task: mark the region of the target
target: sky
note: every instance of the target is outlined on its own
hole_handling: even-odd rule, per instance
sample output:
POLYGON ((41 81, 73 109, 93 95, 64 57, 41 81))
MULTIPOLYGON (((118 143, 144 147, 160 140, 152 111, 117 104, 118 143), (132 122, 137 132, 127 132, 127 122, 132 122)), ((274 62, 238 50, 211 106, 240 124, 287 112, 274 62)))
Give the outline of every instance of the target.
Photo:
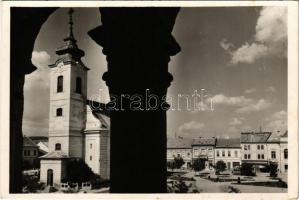
MULTIPOLYGON (((175 38, 182 48, 181 52, 171 58, 169 65, 169 72, 175 77, 168 90, 168 98, 172 107, 167 112, 167 133, 168 137, 182 136, 187 138, 206 137, 240 137, 240 133, 246 131, 259 131, 261 126, 263 131, 271 131, 275 134, 287 131, 287 7, 242 7, 212 8, 206 7, 204 8, 182 8, 177 17, 173 32, 175 38), (199 94, 204 88, 203 110, 187 110, 187 105, 183 97, 180 101, 180 110, 178 110, 178 95, 191 96, 196 90, 199 94), (213 110, 210 109, 210 102, 213 102, 213 110)), ((49 98, 49 70, 48 65, 54 63, 58 57, 55 53, 55 49, 63 45, 63 39, 68 33, 67 19, 67 9, 61 8, 51 15, 42 28, 36 40, 34 50, 32 54, 32 61, 38 68, 35 72, 26 76, 24 90, 25 101, 23 123, 23 134, 28 135, 48 135, 49 98)), ((88 98, 93 98, 101 95, 101 101, 105 103, 109 101, 108 89, 101 77, 107 69, 106 61, 101 48, 87 35, 88 31, 101 24, 100 15, 97 8, 75 8, 74 19, 74 34, 78 42, 78 46, 86 52, 82 60, 90 69, 88 73, 88 98)))

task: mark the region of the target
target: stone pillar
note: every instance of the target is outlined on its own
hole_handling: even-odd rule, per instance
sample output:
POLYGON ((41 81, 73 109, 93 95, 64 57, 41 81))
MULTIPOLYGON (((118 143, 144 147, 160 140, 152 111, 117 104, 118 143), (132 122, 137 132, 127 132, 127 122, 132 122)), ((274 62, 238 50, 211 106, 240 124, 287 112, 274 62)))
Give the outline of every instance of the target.
POLYGON ((102 22, 101 26, 89 32, 89 34, 97 43, 103 47, 103 52, 106 56, 108 65, 108 71, 102 76, 109 88, 111 100, 109 108, 111 109, 111 151, 110 174, 111 186, 110 191, 113 193, 163 193, 167 191, 166 178, 166 111, 169 107, 165 100, 166 93, 172 79, 172 75, 168 71, 168 64, 170 57, 181 51, 179 46, 171 34, 179 8, 100 8, 102 22), (150 108, 156 105, 156 100, 159 108, 150 108), (142 103, 138 109, 138 101, 142 103))
POLYGON ((11 10, 11 28, 10 69, 10 121, 10 148, 9 173, 10 177, 9 188, 10 193, 18 193, 22 192, 22 124, 24 100, 23 90, 25 75, 33 72, 37 68, 31 64, 31 56, 33 49, 35 40, 43 23, 45 22, 48 17, 56 8, 22 8, 13 7, 11 10))

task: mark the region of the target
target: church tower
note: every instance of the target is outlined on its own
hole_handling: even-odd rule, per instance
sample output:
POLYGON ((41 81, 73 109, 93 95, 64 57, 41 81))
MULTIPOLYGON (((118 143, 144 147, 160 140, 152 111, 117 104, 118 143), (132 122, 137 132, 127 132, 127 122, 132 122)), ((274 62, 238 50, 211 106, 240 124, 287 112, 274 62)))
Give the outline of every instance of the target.
POLYGON ((68 13, 69 15, 69 35, 64 39, 65 45, 56 49, 56 53, 59 57, 55 63, 49 66, 51 68, 50 77, 50 100, 49 123, 49 151, 59 151, 64 156, 82 158, 84 157, 83 150, 84 147, 83 142, 83 132, 85 128, 86 120, 86 106, 87 84, 87 74, 88 68, 82 63, 81 59, 84 55, 84 51, 78 48, 73 33, 73 23, 72 19, 73 9, 70 9, 68 13))

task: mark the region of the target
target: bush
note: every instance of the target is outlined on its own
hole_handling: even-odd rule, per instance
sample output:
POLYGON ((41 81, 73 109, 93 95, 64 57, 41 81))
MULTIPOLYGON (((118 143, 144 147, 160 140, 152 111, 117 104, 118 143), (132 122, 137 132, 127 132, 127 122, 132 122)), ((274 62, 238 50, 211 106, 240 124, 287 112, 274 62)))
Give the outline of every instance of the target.
POLYGON ((45 188, 45 184, 39 182, 39 178, 36 176, 27 175, 23 175, 22 182, 23 188, 23 192, 28 193, 33 193, 38 191, 39 190, 43 190, 45 188))
POLYGON ((241 173, 241 175, 250 176, 254 176, 255 174, 253 172, 253 168, 252 164, 246 163, 242 163, 240 171, 241 173))
POLYGON ((205 167, 205 162, 208 160, 203 158, 197 158, 199 159, 195 159, 193 163, 193 169, 196 171, 200 171, 204 169, 205 167))
POLYGON ((66 177, 61 181, 64 182, 77 183, 81 186, 82 182, 88 182, 94 174, 87 164, 81 159, 72 159, 67 162, 66 171, 67 172, 66 177))
POLYGON ((90 178, 90 182, 92 186, 92 189, 99 189, 103 187, 108 187, 110 184, 109 180, 105 179, 104 179, 98 175, 97 174, 93 174, 90 178))
POLYGON ((189 189, 189 188, 184 181, 180 180, 179 179, 178 184, 177 182, 174 186, 174 192, 177 193, 187 193, 189 189))
POLYGON ((277 171, 278 167, 277 163, 271 162, 270 161, 269 167, 270 177, 277 177, 277 171))

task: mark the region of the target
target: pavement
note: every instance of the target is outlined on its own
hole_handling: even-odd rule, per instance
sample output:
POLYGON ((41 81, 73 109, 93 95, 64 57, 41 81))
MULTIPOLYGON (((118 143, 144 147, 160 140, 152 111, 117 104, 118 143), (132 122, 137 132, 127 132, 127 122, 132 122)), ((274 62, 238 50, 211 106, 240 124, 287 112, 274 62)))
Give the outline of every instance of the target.
MULTIPOLYGON (((199 176, 195 176, 195 172, 190 172, 183 175, 185 177, 189 177, 189 178, 193 177, 196 181, 195 183, 197 190, 201 193, 226 193, 229 191, 228 187, 233 187, 240 191, 242 193, 282 193, 287 192, 287 188, 274 187, 262 185, 256 185, 252 184, 244 185, 236 184, 236 182, 213 182, 213 181, 201 178, 199 176)), ((248 183, 260 183, 272 181, 272 182, 275 180, 271 180, 269 176, 268 178, 268 173, 261 173, 254 177, 252 181, 245 181, 248 183)), ((240 175, 241 179, 245 177, 241 176, 240 175)))

